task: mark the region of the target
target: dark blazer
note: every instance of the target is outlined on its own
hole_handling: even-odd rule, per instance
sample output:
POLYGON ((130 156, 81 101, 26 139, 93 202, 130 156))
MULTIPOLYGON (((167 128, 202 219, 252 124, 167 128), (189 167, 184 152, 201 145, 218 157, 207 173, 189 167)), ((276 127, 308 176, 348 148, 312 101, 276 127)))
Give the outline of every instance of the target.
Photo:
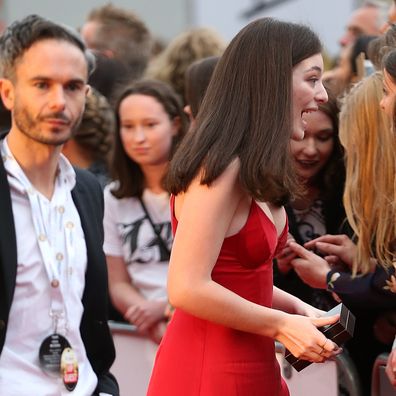
MULTIPOLYGON (((115 358, 115 351, 113 342, 107 322, 108 308, 108 283, 106 262, 102 247, 103 243, 103 226, 102 222, 104 206, 102 190, 94 176, 87 171, 76 169, 76 185, 72 192, 73 200, 79 213, 85 237, 88 261, 85 279, 85 287, 82 300, 84 309, 80 330, 89 360, 98 378, 98 385, 94 395, 103 392, 118 396, 119 392, 118 385, 115 378, 108 372, 115 358)), ((4 345, 10 308, 13 298, 15 286, 17 269, 17 257, 15 227, 11 203, 10 191, 3 162, 0 157, 0 355, 4 345)))

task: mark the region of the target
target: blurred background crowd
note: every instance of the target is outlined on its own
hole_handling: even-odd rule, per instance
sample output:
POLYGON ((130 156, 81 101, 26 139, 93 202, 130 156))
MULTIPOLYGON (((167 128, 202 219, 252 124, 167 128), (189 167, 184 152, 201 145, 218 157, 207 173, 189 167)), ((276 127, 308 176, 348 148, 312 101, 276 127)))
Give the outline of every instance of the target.
MULTIPOLYGON (((115 334, 123 329, 129 330, 128 348, 132 353, 115 363, 127 365, 130 381, 146 386, 157 348, 164 332, 171 309, 167 304, 166 279, 172 240, 168 194, 163 184, 169 160, 177 144, 194 122, 217 61, 235 33, 253 19, 265 16, 309 24, 322 38, 325 50, 326 67, 324 79, 330 100, 316 112, 306 116, 307 127, 304 141, 290 143, 303 193, 287 205, 291 237, 301 245, 326 234, 345 234, 353 238, 355 228, 346 222, 347 201, 343 201, 346 173, 351 171, 345 163, 343 146, 358 147, 358 140, 346 143, 345 129, 353 139, 355 128, 378 161, 387 153, 374 140, 379 131, 391 130, 391 117, 377 117, 381 107, 393 114, 385 100, 396 92, 396 77, 390 68, 388 89, 383 97, 383 57, 396 48, 396 3, 392 1, 313 0, 253 1, 227 1, 209 2, 205 0, 98 1, 70 2, 3 0, 0 4, 0 30, 16 19, 34 13, 76 28, 96 58, 96 67, 89 80, 91 87, 81 125, 73 138, 64 145, 63 152, 73 165, 88 169, 97 176, 104 190, 105 204, 104 230, 105 238, 104 249, 108 265, 110 294, 112 303, 111 320, 131 327, 114 327, 115 334), (144 148, 146 141, 154 148, 149 156, 144 148), (131 136, 131 129, 142 131, 131 136)), ((358 286, 350 285, 348 290, 330 290, 335 271, 331 268, 318 265, 318 271, 292 266, 293 253, 285 250, 274 264, 274 284, 323 310, 329 310, 342 299, 357 317, 355 337, 345 347, 346 364, 338 372, 338 395, 371 395, 374 362, 380 353, 390 353, 396 330, 395 284, 383 284, 390 290, 389 303, 367 306, 358 286), (351 375, 354 387, 346 380, 351 375)), ((0 117, 1 129, 10 128, 9 113, 2 107, 0 117)), ((394 143, 390 137, 381 143, 393 151, 394 143)), ((363 176, 375 178, 376 171, 374 159, 371 173, 363 176)), ((124 394, 144 395, 136 390, 126 390, 124 394)), ((361 267, 362 276, 371 271, 361 267)))

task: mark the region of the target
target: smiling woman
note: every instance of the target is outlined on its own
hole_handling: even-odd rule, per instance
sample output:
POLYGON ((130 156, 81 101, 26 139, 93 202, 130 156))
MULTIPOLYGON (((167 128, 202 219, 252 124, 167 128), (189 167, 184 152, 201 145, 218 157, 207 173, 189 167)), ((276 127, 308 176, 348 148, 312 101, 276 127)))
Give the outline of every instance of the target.
POLYGON ((292 135, 292 139, 297 141, 304 139, 304 132, 307 124, 306 119, 307 114, 314 112, 318 109, 318 104, 325 103, 327 100, 327 93, 320 82, 323 70, 323 60, 321 54, 317 54, 307 59, 302 61, 293 68, 293 100, 294 126, 292 135), (313 88, 316 94, 312 97, 313 88))
MULTIPOLYGON (((306 243, 304 247, 290 241, 289 247, 298 257, 291 262, 295 270, 302 279, 313 287, 326 289, 338 296, 355 315, 358 331, 348 343, 348 349, 357 368, 362 385, 364 395, 369 395, 371 374, 375 358, 390 347, 396 330, 393 323, 396 306, 394 291, 394 277, 395 221, 396 215, 395 204, 395 162, 396 142, 394 132, 390 126, 390 120, 379 107, 382 94, 382 73, 375 73, 357 83, 343 100, 340 116, 340 139, 347 155, 344 203, 349 223, 355 235, 355 243, 345 235, 323 235, 306 243), (313 252, 313 250, 321 252, 325 259, 313 252)), ((393 373, 392 381, 396 383, 393 373)))
MULTIPOLYGON (((296 173, 302 187, 301 193, 285 206, 288 214, 290 237, 302 244, 321 235, 340 232, 341 225, 346 217, 342 201, 342 195, 345 177, 345 169, 343 157, 343 152, 338 135, 338 115, 339 111, 336 99, 332 92, 328 89, 328 102, 319 104, 318 111, 303 116, 306 121, 304 139, 300 141, 291 141, 291 152, 294 160, 296 173)), ((274 268, 274 283, 279 287, 297 296, 307 302, 319 308, 328 310, 336 303, 329 292, 316 290, 305 284, 297 275, 291 265, 291 261, 295 256, 287 246, 277 258, 274 268)))
POLYGON ((274 339, 283 343, 295 356, 319 363, 337 354, 337 346, 325 337, 316 327, 334 322, 338 317, 317 318, 320 312, 297 298, 272 287, 272 261, 285 244, 287 236, 287 221, 283 205, 292 194, 296 183, 290 161, 290 138, 301 140, 304 135, 303 113, 314 111, 328 98, 322 83, 323 63, 319 38, 305 26, 264 18, 250 23, 237 34, 218 61, 193 127, 182 141, 171 162, 167 183, 172 194, 171 209, 175 237, 169 268, 168 289, 170 302, 176 309, 159 349, 148 392, 149 396, 209 395, 246 396, 258 395, 285 396, 289 394, 275 357, 274 339))

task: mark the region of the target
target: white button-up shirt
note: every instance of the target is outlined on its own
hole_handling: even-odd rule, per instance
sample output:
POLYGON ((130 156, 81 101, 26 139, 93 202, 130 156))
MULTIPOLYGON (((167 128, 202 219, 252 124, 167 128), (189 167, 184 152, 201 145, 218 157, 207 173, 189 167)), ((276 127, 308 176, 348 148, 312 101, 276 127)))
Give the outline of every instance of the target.
POLYGON ((4 139, 0 147, 11 190, 12 207, 15 224, 17 244, 17 274, 15 291, 10 311, 5 343, 0 358, 0 396, 37 396, 74 395, 85 396, 92 395, 97 385, 97 378, 88 360, 79 329, 83 312, 82 297, 84 288, 87 257, 85 241, 79 215, 71 196, 71 191, 75 184, 75 172, 65 157, 61 156, 54 193, 50 201, 31 186, 27 188, 25 175, 13 157, 4 139), (64 309, 64 314, 57 326, 57 332, 66 337, 75 352, 78 361, 79 379, 76 388, 71 392, 66 390, 60 374, 56 377, 51 377, 42 370, 39 363, 39 349, 43 340, 54 332, 54 322, 50 315, 51 306, 55 304, 48 270, 43 259, 43 252, 38 245, 46 239, 50 242, 50 254, 54 256, 55 266, 61 286, 60 303, 64 309), (32 206, 28 194, 32 194, 39 204, 41 213, 32 214, 32 206), (44 230, 37 231, 37 216, 35 228, 34 217, 38 215, 44 230), (72 238, 68 241, 64 228, 73 228, 72 238))

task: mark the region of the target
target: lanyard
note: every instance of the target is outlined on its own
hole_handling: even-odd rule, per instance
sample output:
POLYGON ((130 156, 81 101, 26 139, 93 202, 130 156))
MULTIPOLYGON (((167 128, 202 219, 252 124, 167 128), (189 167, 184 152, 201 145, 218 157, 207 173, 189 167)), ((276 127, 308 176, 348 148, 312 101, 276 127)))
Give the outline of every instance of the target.
POLYGON ((162 238, 160 231, 155 225, 148 211, 146 206, 143 201, 142 197, 138 197, 139 201, 144 212, 155 234, 160 245, 165 253, 168 261, 170 257, 170 250, 167 245, 166 241, 162 238))
POLYGON ((75 255, 74 242, 73 244, 74 224, 70 221, 66 221, 66 216, 65 209, 70 196, 66 188, 62 185, 62 178, 57 177, 55 182, 56 184, 51 202, 50 209, 47 209, 48 201, 32 185, 10 151, 7 144, 6 139, 4 139, 1 149, 1 153, 6 160, 6 166, 16 180, 26 193, 30 204, 32 218, 38 244, 47 275, 50 285, 50 291, 51 301, 49 314, 53 322, 54 333, 58 333, 58 324, 60 319, 64 319, 64 332, 67 333, 68 329, 68 324, 67 311, 64 297, 67 295, 70 285, 69 277, 75 255))

